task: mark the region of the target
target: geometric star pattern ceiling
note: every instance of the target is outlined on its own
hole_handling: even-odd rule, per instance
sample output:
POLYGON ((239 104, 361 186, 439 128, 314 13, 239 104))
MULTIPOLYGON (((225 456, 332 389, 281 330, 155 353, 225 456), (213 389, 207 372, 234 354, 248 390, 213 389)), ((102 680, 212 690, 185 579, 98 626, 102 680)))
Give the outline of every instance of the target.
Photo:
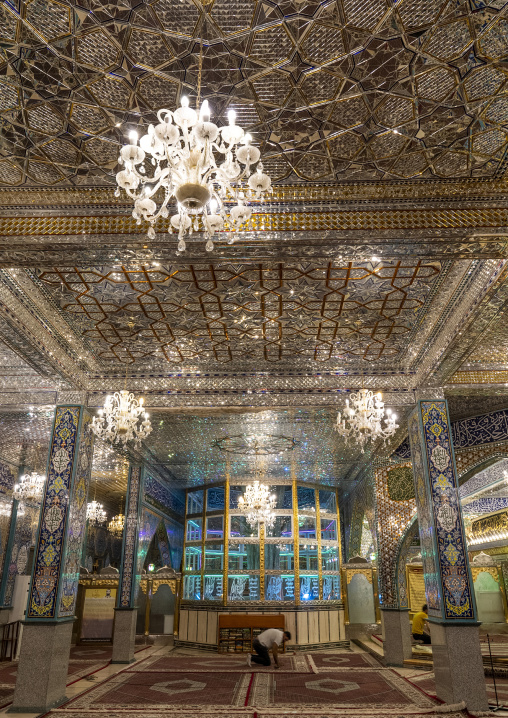
POLYGON ((508 20, 503 12, 504 0, 400 0, 396 4, 387 0, 236 0, 215 0, 205 5, 193 0, 111 0, 30 0, 0 4, 0 185, 102 184, 111 182, 117 167, 118 150, 129 128, 146 128, 160 107, 173 108, 183 93, 193 98, 197 83, 199 39, 203 38, 203 95, 212 97, 214 116, 222 125, 228 109, 235 108, 239 124, 248 129, 262 150, 265 167, 274 180, 295 182, 422 177, 491 177, 504 171, 508 119, 507 70, 503 62, 508 53, 508 20))
POLYGON ((230 263, 129 268, 86 268, 39 270, 38 277, 40 284, 60 307, 66 319, 83 338, 100 366, 109 366, 113 363, 136 364, 136 368, 199 363, 205 361, 228 364, 236 360, 276 363, 287 359, 326 362, 331 359, 375 363, 396 362, 407 349, 411 331, 441 270, 440 262, 404 261, 385 261, 329 263, 284 263, 234 264, 230 263))

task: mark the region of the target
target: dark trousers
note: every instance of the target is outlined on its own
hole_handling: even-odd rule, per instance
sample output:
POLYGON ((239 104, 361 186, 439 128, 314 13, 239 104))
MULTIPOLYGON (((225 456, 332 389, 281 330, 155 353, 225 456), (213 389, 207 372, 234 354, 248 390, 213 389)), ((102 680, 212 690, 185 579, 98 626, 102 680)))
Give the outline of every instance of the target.
POLYGON ((256 639, 254 639, 252 646, 257 655, 252 655, 252 662, 262 665, 266 666, 270 666, 271 662, 268 648, 263 645, 256 639))
POLYGON ((424 644, 431 644, 431 639, 429 635, 425 633, 421 634, 419 634, 413 633, 413 639, 423 641, 424 644))

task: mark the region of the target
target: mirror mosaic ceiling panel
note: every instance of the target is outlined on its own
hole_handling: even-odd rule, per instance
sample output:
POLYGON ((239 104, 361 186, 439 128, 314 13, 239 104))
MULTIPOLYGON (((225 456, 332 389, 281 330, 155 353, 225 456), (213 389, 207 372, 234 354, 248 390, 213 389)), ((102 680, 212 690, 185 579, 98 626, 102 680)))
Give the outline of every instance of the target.
POLYGON ((394 3, 383 0, 278 0, 214 0, 206 5, 197 1, 85 0, 4 0, 0 5, 0 183, 5 186, 28 185, 53 186, 106 184, 112 181, 126 129, 148 126, 161 106, 173 107, 183 93, 194 97, 197 81, 199 39, 203 37, 203 95, 210 97, 215 118, 222 124, 228 108, 237 110, 239 123, 248 129, 262 149, 266 168, 276 181, 309 182, 426 177, 492 177, 503 174, 507 137, 508 109, 506 57, 508 49, 508 21, 503 0, 404 0, 394 3))

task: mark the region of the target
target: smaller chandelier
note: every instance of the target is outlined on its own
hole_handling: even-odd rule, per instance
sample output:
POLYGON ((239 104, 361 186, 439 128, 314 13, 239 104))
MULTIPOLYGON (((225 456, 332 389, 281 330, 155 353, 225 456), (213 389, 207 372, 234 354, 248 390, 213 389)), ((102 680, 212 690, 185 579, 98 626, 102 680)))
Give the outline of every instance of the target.
POLYGON ((245 513, 246 519, 250 526, 254 528, 257 524, 262 523, 266 526, 273 527, 275 520, 275 516, 274 511, 276 499, 275 495, 270 495, 269 487, 256 481, 252 484, 247 486, 245 494, 238 499, 238 505, 245 513))
POLYGON ((99 410, 99 417, 94 417, 91 427, 96 436, 112 443, 120 441, 125 448, 128 441, 134 440, 134 447, 139 448, 141 441, 149 435, 152 429, 148 414, 145 410, 143 397, 138 400, 128 390, 124 389, 106 397, 104 409, 99 410), (144 420, 138 424, 141 414, 144 420))
POLYGON ((363 454, 366 443, 381 438, 385 442, 399 428, 396 422, 397 416, 389 409, 385 409, 380 392, 376 394, 362 387, 361 391, 351 394, 351 406, 348 398, 343 414, 339 410, 335 428, 344 438, 347 443, 359 445, 363 454))
POLYGON ((117 537, 122 537, 125 521, 125 515, 121 513, 112 518, 108 525, 108 531, 113 535, 117 537))
POLYGON ((15 499, 24 502, 33 502, 38 503, 42 500, 46 478, 45 475, 33 472, 21 476, 18 483, 13 487, 13 495, 15 499))
POLYGON ((88 503, 87 506, 86 518, 89 522, 93 524, 98 525, 104 524, 107 518, 107 514, 102 505, 94 499, 93 501, 88 503))

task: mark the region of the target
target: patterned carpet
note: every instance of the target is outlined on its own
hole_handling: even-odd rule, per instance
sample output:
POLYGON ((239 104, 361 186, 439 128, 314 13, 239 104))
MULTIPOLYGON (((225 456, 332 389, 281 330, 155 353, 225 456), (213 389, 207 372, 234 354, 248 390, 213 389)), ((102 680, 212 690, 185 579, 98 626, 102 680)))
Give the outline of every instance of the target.
POLYGON ((168 704, 180 716, 183 711, 194 711, 200 715, 204 713, 246 709, 278 713, 285 710, 294 713, 302 709, 308 714, 326 706, 331 709, 366 708, 388 709, 406 713, 408 708, 420 713, 422 709, 432 710, 436 702, 402 679, 392 670, 380 667, 369 656, 350 653, 335 653, 298 654, 294 656, 281 656, 281 669, 258 667, 249 669, 243 657, 211 655, 207 656, 151 656, 127 668, 68 702, 61 709, 67 716, 67 712, 117 712, 147 710, 168 712, 168 704))

